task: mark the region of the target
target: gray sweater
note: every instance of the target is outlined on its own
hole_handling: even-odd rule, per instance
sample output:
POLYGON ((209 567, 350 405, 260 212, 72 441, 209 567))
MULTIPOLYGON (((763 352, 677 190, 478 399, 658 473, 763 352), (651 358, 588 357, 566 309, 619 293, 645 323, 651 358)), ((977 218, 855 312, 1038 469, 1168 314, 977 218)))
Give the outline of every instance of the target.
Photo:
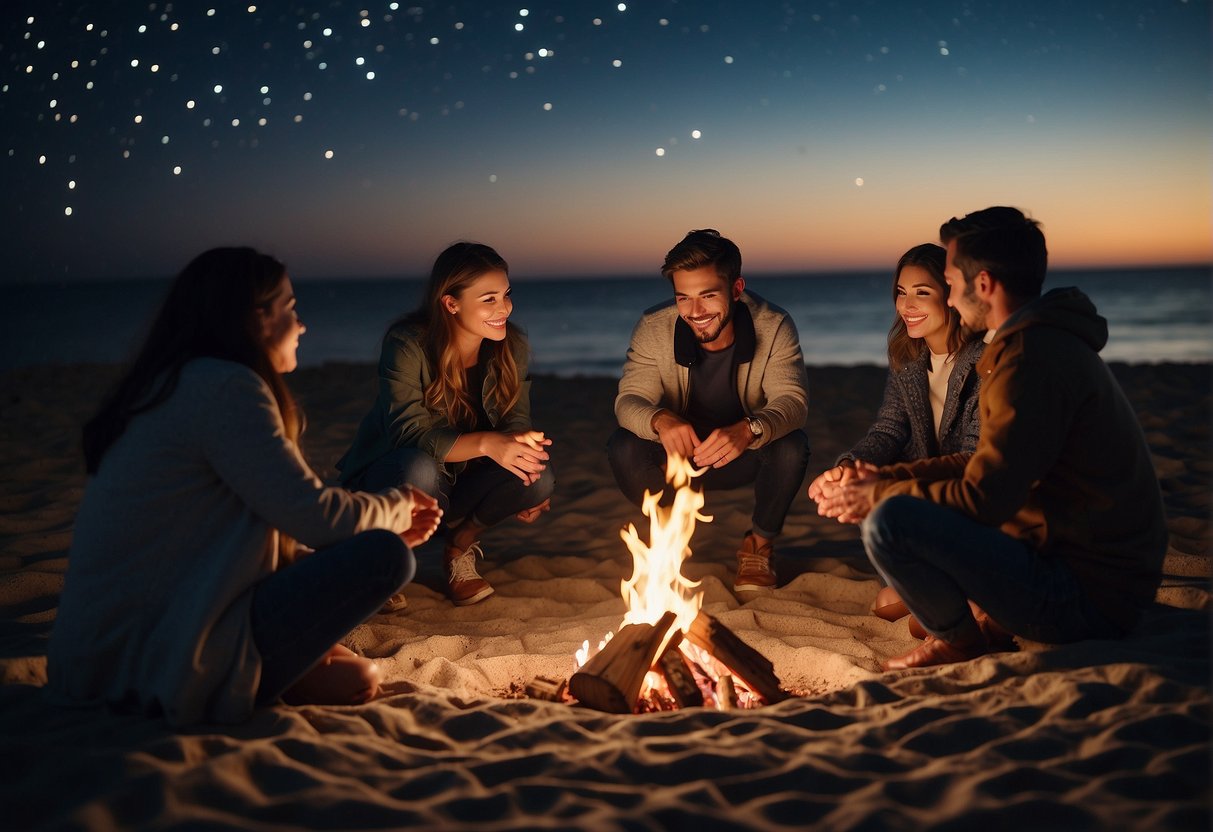
POLYGON ((243 364, 200 358, 184 366, 177 388, 166 402, 136 417, 105 455, 96 475, 89 481, 76 520, 65 585, 49 647, 48 679, 55 697, 73 702, 123 702, 163 711, 169 722, 238 721, 251 714, 260 674, 260 657, 250 633, 250 607, 254 585, 277 568, 278 528, 311 548, 325 547, 369 528, 405 531, 411 523, 412 497, 393 489, 377 496, 324 486, 285 435, 277 404, 264 381, 243 364))
POLYGON ((972 452, 977 447, 980 425, 978 409, 979 379, 973 369, 985 349, 984 341, 977 337, 963 345, 956 355, 949 380, 937 440, 929 397, 930 354, 925 349, 918 360, 897 370, 889 371, 883 400, 874 423, 864 438, 837 459, 835 465, 849 458, 883 465, 958 452, 972 452))

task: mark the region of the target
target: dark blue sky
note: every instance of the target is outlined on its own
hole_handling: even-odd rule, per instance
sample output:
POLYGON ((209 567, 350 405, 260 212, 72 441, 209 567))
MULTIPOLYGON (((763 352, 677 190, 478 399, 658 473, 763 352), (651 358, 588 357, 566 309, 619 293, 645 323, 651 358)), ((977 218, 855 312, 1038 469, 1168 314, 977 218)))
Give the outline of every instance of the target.
POLYGON ((6 3, 0 43, 0 160, 6 281, 170 273, 203 247, 249 242, 284 258, 299 277, 417 273, 454 238, 478 238, 499 248, 519 274, 581 274, 648 271, 689 227, 715 226, 740 243, 750 269, 808 270, 887 266, 909 245, 933 238, 942 219, 996 203, 1019 205, 1045 223, 1055 263, 1066 265, 1207 261, 1210 257, 1210 15, 1208 2, 792 2, 477 3, 297 2, 288 3, 6 3))

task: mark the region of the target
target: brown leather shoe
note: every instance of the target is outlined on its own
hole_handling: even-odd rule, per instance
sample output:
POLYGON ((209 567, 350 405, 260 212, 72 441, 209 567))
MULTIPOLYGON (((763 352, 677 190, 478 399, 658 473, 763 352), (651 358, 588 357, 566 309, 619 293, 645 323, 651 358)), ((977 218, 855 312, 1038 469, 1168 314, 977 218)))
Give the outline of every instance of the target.
POLYGON ((1014 634, 1002 627, 983 610, 974 604, 974 616, 979 628, 986 637, 991 652, 1015 652, 1020 649, 1014 638, 1014 634))
POLYGON ((905 654, 890 659, 884 663, 884 670, 895 670, 932 666, 967 661, 993 651, 984 641, 968 645, 956 645, 930 635, 928 635, 922 644, 905 654))
POLYGON ((736 592, 751 591, 770 591, 776 586, 776 576, 771 562, 773 557, 773 544, 769 543, 759 547, 753 533, 747 533, 737 554, 738 568, 733 588, 736 592))
POLYGON ((455 605, 462 606, 474 604, 485 599, 494 593, 494 589, 476 571, 476 557, 483 558, 483 552, 477 541, 462 552, 456 548, 448 546, 445 550, 444 567, 448 581, 448 594, 455 605))

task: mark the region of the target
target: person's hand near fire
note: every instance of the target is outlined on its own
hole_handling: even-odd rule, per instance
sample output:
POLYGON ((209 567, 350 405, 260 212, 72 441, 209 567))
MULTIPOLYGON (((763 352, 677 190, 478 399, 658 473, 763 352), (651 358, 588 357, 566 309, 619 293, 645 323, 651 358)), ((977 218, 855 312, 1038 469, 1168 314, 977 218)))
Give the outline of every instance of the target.
POLYGON ((530 485, 536 482, 546 467, 549 456, 545 449, 553 443, 540 430, 520 430, 512 432, 501 432, 487 431, 480 434, 484 455, 490 458, 502 467, 518 476, 525 484, 530 485))
POLYGON ((853 468, 845 468, 837 479, 817 478, 810 487, 809 496, 817 502, 819 516, 835 518, 844 523, 859 524, 868 515, 874 504, 875 482, 883 478, 878 467, 864 461, 856 460, 853 468))
POLYGON ((740 457, 756 438, 745 420, 713 430, 702 442, 690 423, 668 410, 662 409, 653 417, 652 425, 659 438, 668 457, 675 454, 690 460, 698 468, 721 468, 740 457))
POLYGON ((412 495, 413 505, 411 515, 411 526, 400 534, 401 539, 411 548, 415 548, 429 539, 437 529, 443 513, 436 498, 415 487, 408 486, 408 492, 412 495))
POLYGON ((852 459, 845 459, 834 467, 826 470, 816 477, 807 489, 807 496, 815 502, 819 502, 824 494, 827 487, 845 484, 856 476, 856 461, 852 459))

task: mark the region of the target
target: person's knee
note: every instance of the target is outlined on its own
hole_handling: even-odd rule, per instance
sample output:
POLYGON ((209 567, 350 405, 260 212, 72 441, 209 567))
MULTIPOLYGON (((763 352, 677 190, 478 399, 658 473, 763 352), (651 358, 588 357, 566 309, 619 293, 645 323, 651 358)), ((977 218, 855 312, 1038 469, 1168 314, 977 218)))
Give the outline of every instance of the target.
POLYGON ((807 437, 803 431, 796 429, 767 446, 770 464, 784 470, 794 471, 798 470, 802 472, 806 469, 810 455, 810 451, 807 437))
POLYGON ((541 473, 539 479, 528 487, 526 492, 531 502, 531 507, 536 506, 551 498, 554 493, 556 480, 552 466, 549 464, 541 473))
POLYGON ((612 467, 630 470, 642 463, 646 440, 640 438, 630 431, 624 428, 617 428, 608 439, 607 446, 607 455, 612 467))
POLYGON ((436 460, 429 454, 410 448, 408 453, 402 453, 399 462, 399 472, 398 477, 401 484, 407 484, 419 489, 429 495, 438 497, 441 487, 441 475, 439 466, 436 460))
POLYGON ((617 428, 608 441, 607 448, 608 462, 617 485, 626 498, 640 506, 645 488, 656 490, 659 483, 665 481, 661 469, 664 465, 665 453, 659 442, 644 439, 623 428, 617 428))
POLYGON ((871 510, 860 526, 861 536, 870 558, 878 558, 888 553, 891 545, 904 538, 904 529, 906 522, 923 504, 918 498, 904 495, 895 495, 879 501, 871 510))
POLYGON ((384 576, 384 588, 389 594, 396 591, 411 581, 416 571, 416 559, 411 550, 399 535, 386 529, 374 529, 361 533, 366 545, 373 548, 381 565, 381 569, 376 571, 384 576))

